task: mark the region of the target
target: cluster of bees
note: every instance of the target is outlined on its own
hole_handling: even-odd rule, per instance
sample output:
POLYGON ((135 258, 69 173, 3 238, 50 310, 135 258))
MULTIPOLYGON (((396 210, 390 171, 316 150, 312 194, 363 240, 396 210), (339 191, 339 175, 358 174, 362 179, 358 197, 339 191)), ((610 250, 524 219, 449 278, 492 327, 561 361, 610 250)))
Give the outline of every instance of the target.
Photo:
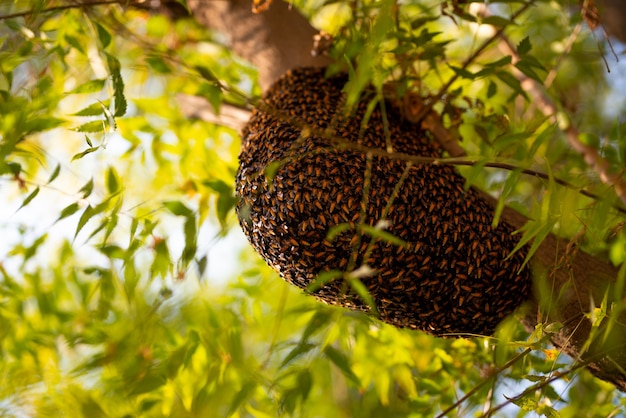
POLYGON ((405 121, 391 103, 379 102, 371 107, 373 96, 365 92, 357 106, 350 111, 346 110, 345 74, 326 78, 324 69, 304 68, 290 71, 274 84, 253 114, 243 133, 236 189, 238 200, 237 212, 244 232, 256 251, 287 281, 310 292, 323 302, 376 313, 380 319, 396 326, 417 329, 436 335, 492 334, 498 323, 529 297, 530 273, 523 265, 525 249, 512 253, 517 241, 512 227, 503 222, 492 228, 493 209, 474 189, 464 190, 464 178, 449 165, 408 162, 397 155, 439 157, 441 152, 425 132, 405 121), (363 287, 371 298, 363 297, 363 287))

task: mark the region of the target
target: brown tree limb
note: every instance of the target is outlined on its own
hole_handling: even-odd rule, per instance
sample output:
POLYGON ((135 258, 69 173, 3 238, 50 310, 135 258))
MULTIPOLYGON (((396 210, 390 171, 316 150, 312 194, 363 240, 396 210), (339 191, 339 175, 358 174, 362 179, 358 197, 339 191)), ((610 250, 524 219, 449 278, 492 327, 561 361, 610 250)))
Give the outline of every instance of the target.
POLYGON ((268 10, 256 14, 252 13, 252 2, 248 0, 190 0, 188 4, 195 17, 200 23, 225 33, 230 37, 229 42, 234 52, 254 64, 259 70, 259 83, 264 91, 279 77, 292 68, 300 66, 325 66, 331 63, 330 58, 319 55, 314 57, 311 53, 314 35, 318 33, 300 13, 285 2, 281 1, 273 1, 268 10))
POLYGON ((226 103, 222 103, 219 110, 219 113, 215 111, 209 103, 207 99, 197 96, 182 94, 178 94, 176 97, 180 112, 187 117, 193 119, 199 119, 208 122, 231 128, 237 131, 241 131, 251 115, 251 110, 226 103))

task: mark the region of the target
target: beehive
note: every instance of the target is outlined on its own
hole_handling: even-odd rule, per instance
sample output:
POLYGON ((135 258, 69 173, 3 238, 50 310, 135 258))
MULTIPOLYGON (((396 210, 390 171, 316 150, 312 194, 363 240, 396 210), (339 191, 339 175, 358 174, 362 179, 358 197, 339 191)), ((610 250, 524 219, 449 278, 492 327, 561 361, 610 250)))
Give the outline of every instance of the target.
MULTIPOLYGON (((359 278, 374 299, 380 319, 396 326, 418 329, 437 335, 491 334, 500 321, 526 299, 530 286, 529 271, 521 268, 525 255, 523 250, 510 255, 517 242, 511 226, 501 221, 497 228, 492 228, 493 210, 473 189, 464 190, 464 179, 449 165, 413 164, 383 155, 367 157, 366 148, 386 150, 390 140, 394 152, 435 157, 441 154, 426 134, 403 120, 391 104, 387 103, 384 114, 377 105, 364 126, 370 100, 365 96, 352 116, 345 116, 343 87, 348 78, 342 75, 325 79, 323 69, 304 68, 290 71, 265 94, 263 107, 255 110, 243 133, 236 190, 239 199, 237 211, 243 230, 256 251, 288 282, 305 289, 324 272, 371 271, 359 278), (374 233, 361 226, 382 227, 405 244, 374 233), (340 146, 343 140, 362 148, 340 146)), ((317 298, 328 303, 366 311, 371 309, 354 291, 347 273, 313 292, 317 298)))

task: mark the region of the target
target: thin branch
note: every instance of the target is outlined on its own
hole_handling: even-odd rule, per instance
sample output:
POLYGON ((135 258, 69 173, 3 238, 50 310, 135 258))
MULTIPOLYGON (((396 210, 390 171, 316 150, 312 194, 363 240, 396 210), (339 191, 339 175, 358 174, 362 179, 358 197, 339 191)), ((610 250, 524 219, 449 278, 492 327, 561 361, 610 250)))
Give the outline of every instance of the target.
MULTIPOLYGON (((603 183, 613 187, 619 198, 626 204, 626 181, 618 174, 612 174, 609 162, 599 155, 597 150, 585 144, 579 139, 580 133, 570 120, 569 125, 564 131, 565 136, 571 147, 583 157, 585 162, 596 172, 603 183)), ((516 70, 514 74, 521 83, 522 88, 533 96, 535 105, 546 117, 550 118, 553 123, 557 123, 557 118, 558 110, 556 104, 553 102, 539 83, 516 70)), ((501 34, 501 45, 508 53, 512 55, 514 62, 520 59, 519 55, 507 37, 501 34)))
POLYGON ((94 6, 116 4, 120 4, 129 3, 128 1, 122 0, 103 0, 97 1, 97 0, 92 2, 80 3, 57 6, 52 7, 39 10, 35 10, 33 9, 21 12, 18 12, 6 15, 0 15, 0 21, 5 20, 21 17, 31 16, 32 15, 60 11, 76 8, 80 8, 84 6, 94 6))
POLYGON ((465 395, 457 400, 456 402, 441 412, 436 418, 442 418, 450 412, 457 407, 490 381, 490 379, 495 377, 502 372, 510 367, 522 358, 530 353, 533 350, 529 347, 512 358, 503 365, 498 368, 494 370, 483 380, 469 391, 465 393, 465 395))
POLYGON ((557 72, 563 62, 565 57, 570 53, 577 38, 581 31, 582 27, 582 23, 578 23, 568 38, 567 42, 564 49, 563 53, 559 55, 554 65, 550 70, 544 81, 544 85, 546 89, 550 87, 556 78, 557 72))
POLYGON ((510 398, 498 405, 492 408, 482 415, 481 418, 487 418, 492 416, 496 412, 508 405, 527 396, 527 395, 545 387, 551 383, 564 377, 588 365, 591 361, 584 361, 576 364, 570 368, 562 372, 557 372, 552 376, 545 380, 532 385, 519 394, 510 398))
MULTIPOLYGON (((481 165, 485 167, 502 169, 510 171, 518 171, 524 174, 546 180, 576 191, 581 194, 596 200, 602 200, 601 196, 562 179, 551 176, 545 173, 504 162, 492 161, 486 161, 468 158, 451 158, 427 157, 398 152, 389 152, 385 149, 368 147, 331 134, 325 130, 321 130, 311 126, 307 123, 275 109, 261 101, 257 105, 259 109, 271 115, 287 122, 298 128, 310 130, 311 134, 329 140, 332 150, 341 149, 355 151, 365 154, 370 154, 374 156, 421 164, 461 166, 472 166, 481 165)), ((626 214, 626 207, 612 205, 618 212, 626 214)), ((288 157, 284 162, 296 158, 304 158, 307 154, 296 157, 288 157)), ((320 152, 326 152, 323 148, 320 152)), ((262 171, 259 175, 263 175, 262 171)))

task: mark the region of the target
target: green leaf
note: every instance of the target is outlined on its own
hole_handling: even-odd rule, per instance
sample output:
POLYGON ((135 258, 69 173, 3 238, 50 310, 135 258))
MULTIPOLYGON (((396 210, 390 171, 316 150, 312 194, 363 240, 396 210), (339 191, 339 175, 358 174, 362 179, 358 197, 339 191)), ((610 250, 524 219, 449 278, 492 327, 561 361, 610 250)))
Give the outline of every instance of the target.
POLYGON ((408 244, 407 242, 397 237, 391 233, 380 228, 376 226, 372 226, 365 224, 359 225, 358 230, 367 234, 374 238, 388 243, 394 245, 402 247, 406 247, 408 244))
POLYGON ((517 94, 523 96, 526 100, 530 100, 529 99, 526 93, 522 88, 519 80, 510 73, 505 71, 498 71, 494 74, 502 81, 506 84, 517 94))
POLYGON ((119 117, 125 115, 127 108, 127 103, 124 94, 124 82, 121 73, 121 66, 118 59, 109 54, 106 54, 108 65, 113 86, 114 93, 113 98, 114 96, 115 109, 113 113, 113 117, 119 117))
POLYGON ((106 183, 107 188, 110 194, 114 194, 119 191, 120 187, 119 181, 119 177, 114 167, 110 166, 107 172, 106 183))
POLYGON ((93 179, 92 177, 79 191, 79 193, 81 193, 84 195, 81 197, 86 198, 91 195, 91 194, 93 190, 93 179))
POLYGON ((213 83, 202 83, 198 89, 197 95, 203 97, 208 100, 213 109, 216 114, 219 114, 220 109, 223 98, 223 92, 221 87, 213 83))
POLYGON ((564 326, 561 322, 553 322, 548 324, 548 325, 544 327, 544 331, 547 333, 554 334, 560 331, 564 326))
POLYGON ((112 38, 110 34, 100 23, 96 22, 95 22, 98 35, 98 38, 100 42, 102 49, 106 49, 110 43, 112 38))
POLYGON ((418 29, 426 24, 437 20, 437 17, 431 16, 419 16, 418 18, 412 19, 410 25, 412 30, 418 29))
POLYGON ((219 80, 213 73, 210 69, 204 66, 198 65, 194 67, 198 72, 202 78, 203 78, 207 81, 216 86, 220 86, 220 82, 219 80))
POLYGON ((512 401, 516 405, 523 410, 529 412, 536 411, 538 407, 538 402, 530 397, 535 395, 532 393, 524 396, 520 398, 510 398, 504 395, 505 398, 512 401))
POLYGON ((11 174, 17 177, 20 173, 22 168, 20 164, 15 162, 9 161, 7 162, 0 160, 0 174, 10 173, 11 174))
POLYGON ((449 65, 449 69, 450 68, 454 71, 457 76, 468 79, 475 79, 476 75, 467 70, 460 67, 449 65))
POLYGON ((88 240, 89 240, 95 236, 98 233, 107 227, 109 223, 109 219, 103 219, 99 225, 92 231, 87 239, 88 240))
POLYGON ((420 390, 424 390, 428 393, 437 394, 437 393, 441 393, 442 389, 441 384, 431 379, 425 378, 420 378, 419 381, 420 390))
POLYGON ((233 186, 220 179, 213 179, 207 180, 202 181, 202 184, 221 194, 233 194, 233 186))
POLYGON ((493 81, 489 81, 489 83, 486 96, 488 99, 494 97, 497 93, 497 85, 493 81))
POLYGON ((285 162, 279 161, 274 161, 266 165, 264 172, 268 182, 268 184, 272 184, 273 179, 277 173, 284 163, 285 162))
POLYGON ((109 105, 109 101, 100 102, 94 103, 84 108, 73 114, 75 116, 100 116, 107 113, 105 111, 109 105))
POLYGON ((47 184, 49 184, 57 178, 60 172, 60 168, 62 167, 58 163, 53 172, 48 180, 47 184))
POLYGON ((156 55, 152 55, 145 58, 146 62, 150 67, 153 70, 157 73, 162 74, 168 74, 172 72, 172 70, 168 62, 161 56, 156 55))
POLYGON ((481 23, 483 24, 487 24, 498 27, 505 27, 514 24, 511 20, 500 16, 492 15, 491 16, 487 16, 482 19, 481 23))
POLYGON ((512 56, 508 55, 495 61, 483 65, 486 67, 495 68, 503 67, 512 63, 512 56))
POLYGON ((208 259, 206 255, 195 261, 197 262, 198 272, 199 277, 201 278, 205 275, 206 269, 208 265, 208 259))
POLYGON ((92 79, 76 87, 66 94, 78 94, 93 93, 102 91, 106 82, 106 79, 92 79))
POLYGON ((106 222, 106 226, 104 234, 103 241, 106 242, 113 231, 117 225, 118 221, 118 219, 117 212, 113 212, 109 218, 107 224, 106 222))
POLYGON ((226 415, 228 417, 235 413, 246 400, 250 397, 257 386, 257 383, 253 381, 248 381, 236 392, 231 403, 228 411, 226 415))
MULTIPOLYGON (((561 415, 557 410, 550 406, 545 404, 540 404, 536 412, 548 418, 561 418, 561 415)), ((550 385, 549 388, 551 388, 550 385)))
POLYGON ((506 200, 511 194, 514 190, 517 185, 518 185, 521 169, 516 169, 508 174, 508 176, 498 200, 496 208, 492 222, 492 227, 496 227, 498 223, 506 202, 506 200))
POLYGON ((494 150, 499 152, 505 149, 511 148, 515 148, 521 143, 525 143, 527 139, 531 137, 534 134, 531 132, 516 132, 514 133, 509 133, 501 135, 494 139, 494 150))
POLYGON ((85 54, 84 46, 80 43, 79 39, 74 36, 66 34, 64 37, 65 42, 66 42, 71 46, 83 54, 85 54))
POLYGON ((509 256, 516 252, 528 243, 532 239, 533 241, 529 249, 524 262, 521 268, 523 268, 531 259, 543 241, 551 231, 554 226, 557 222, 557 219, 550 218, 544 222, 529 221, 522 229, 524 232, 518 243, 509 256))
POLYGON ((169 250, 166 239, 156 239, 154 246, 155 255, 150 269, 152 276, 156 276, 159 275, 164 278, 167 277, 168 274, 172 265, 169 250))
POLYGON ((322 329, 322 328, 329 323, 332 317, 328 311, 324 310, 316 310, 315 313, 308 322, 302 333, 301 337, 301 345, 313 335, 322 329))
POLYGON ((370 308, 373 315, 377 316, 378 314, 376 303, 370 292, 360 279, 354 277, 350 277, 348 281, 352 290, 356 293, 365 304, 370 308))
POLYGON ((60 215, 55 222, 57 222, 72 215, 77 212, 80 208, 79 204, 77 203, 72 203, 63 209, 60 213, 60 215))
POLYGON ((344 274, 344 271, 334 270, 324 271, 319 273, 313 282, 309 283, 306 289, 307 292, 314 292, 322 288, 325 284, 330 282, 336 279, 342 278, 344 274))
POLYGON ((549 142, 553 136, 556 129, 556 124, 551 124, 546 127, 543 131, 539 133, 534 141, 531 146, 527 157, 531 161, 541 146, 549 142))
POLYGON ((172 20, 168 19, 165 15, 156 13, 155 14, 151 14, 146 23, 146 30, 149 35, 158 38, 162 38, 169 34, 172 30, 172 20))
POLYGON ((179 216, 189 217, 193 217, 193 211, 191 210, 180 201, 163 201, 163 206, 167 209, 173 214, 179 216))
POLYGON ((75 240, 78 234, 89 220, 93 216, 95 215, 92 205, 88 205, 85 209, 80 218, 75 231, 74 237, 73 239, 75 240))
POLYGON ((313 381, 311 373, 308 369, 303 369, 298 373, 297 380, 297 387, 301 393, 302 401, 306 401, 310 393, 312 387, 313 381))
POLYGON ((216 204, 216 209, 218 221, 219 221, 223 231, 226 231, 227 227, 227 218, 232 209, 234 208, 237 202, 237 198, 231 194, 219 194, 216 204))
POLYGON ((82 158, 87 155, 96 151, 100 149, 100 146, 95 146, 97 147, 91 147, 81 152, 76 154, 72 157, 71 161, 74 161, 82 158))
POLYGON ((97 120, 95 121, 91 121, 74 128, 74 130, 78 132, 92 133, 96 133, 104 132, 105 130, 105 122, 102 120, 97 120))
POLYGON ((65 123, 65 121, 61 119, 53 117, 37 117, 27 121, 24 126, 24 134, 30 134, 47 131, 55 128, 65 123))
POLYGON ((517 53, 521 56, 526 55, 532 49, 532 45, 528 36, 523 39, 520 42, 517 46, 517 53))
POLYGON ((331 227, 328 231, 326 238, 327 241, 332 242, 340 235, 345 232, 353 228, 352 227, 349 223, 341 223, 331 227))
POLYGON ((346 355, 338 350, 331 346, 327 346, 324 350, 324 355, 336 366, 348 380, 356 386, 360 386, 360 382, 358 378, 354 373, 351 368, 349 361, 346 355))
POLYGON ((530 62, 523 60, 521 60, 515 64, 515 67, 520 70, 523 74, 539 83, 543 84, 543 79, 536 72, 533 68, 534 67, 528 63, 530 62))
POLYGON ((101 252, 108 257, 116 259, 123 260, 125 259, 125 250, 120 247, 116 245, 104 245, 99 248, 100 252, 101 252))
POLYGON ((185 246, 182 253, 181 259, 185 267, 192 261, 195 256, 197 249, 197 233, 196 220, 194 216, 186 218, 184 225, 185 246))
POLYGON ((304 342, 301 342, 295 346, 285 357, 278 368, 282 368, 290 363, 295 359, 317 347, 313 344, 304 342))
POLYGON ((29 204, 38 194, 41 188, 37 187, 25 198, 21 205, 18 209, 18 211, 29 204))

